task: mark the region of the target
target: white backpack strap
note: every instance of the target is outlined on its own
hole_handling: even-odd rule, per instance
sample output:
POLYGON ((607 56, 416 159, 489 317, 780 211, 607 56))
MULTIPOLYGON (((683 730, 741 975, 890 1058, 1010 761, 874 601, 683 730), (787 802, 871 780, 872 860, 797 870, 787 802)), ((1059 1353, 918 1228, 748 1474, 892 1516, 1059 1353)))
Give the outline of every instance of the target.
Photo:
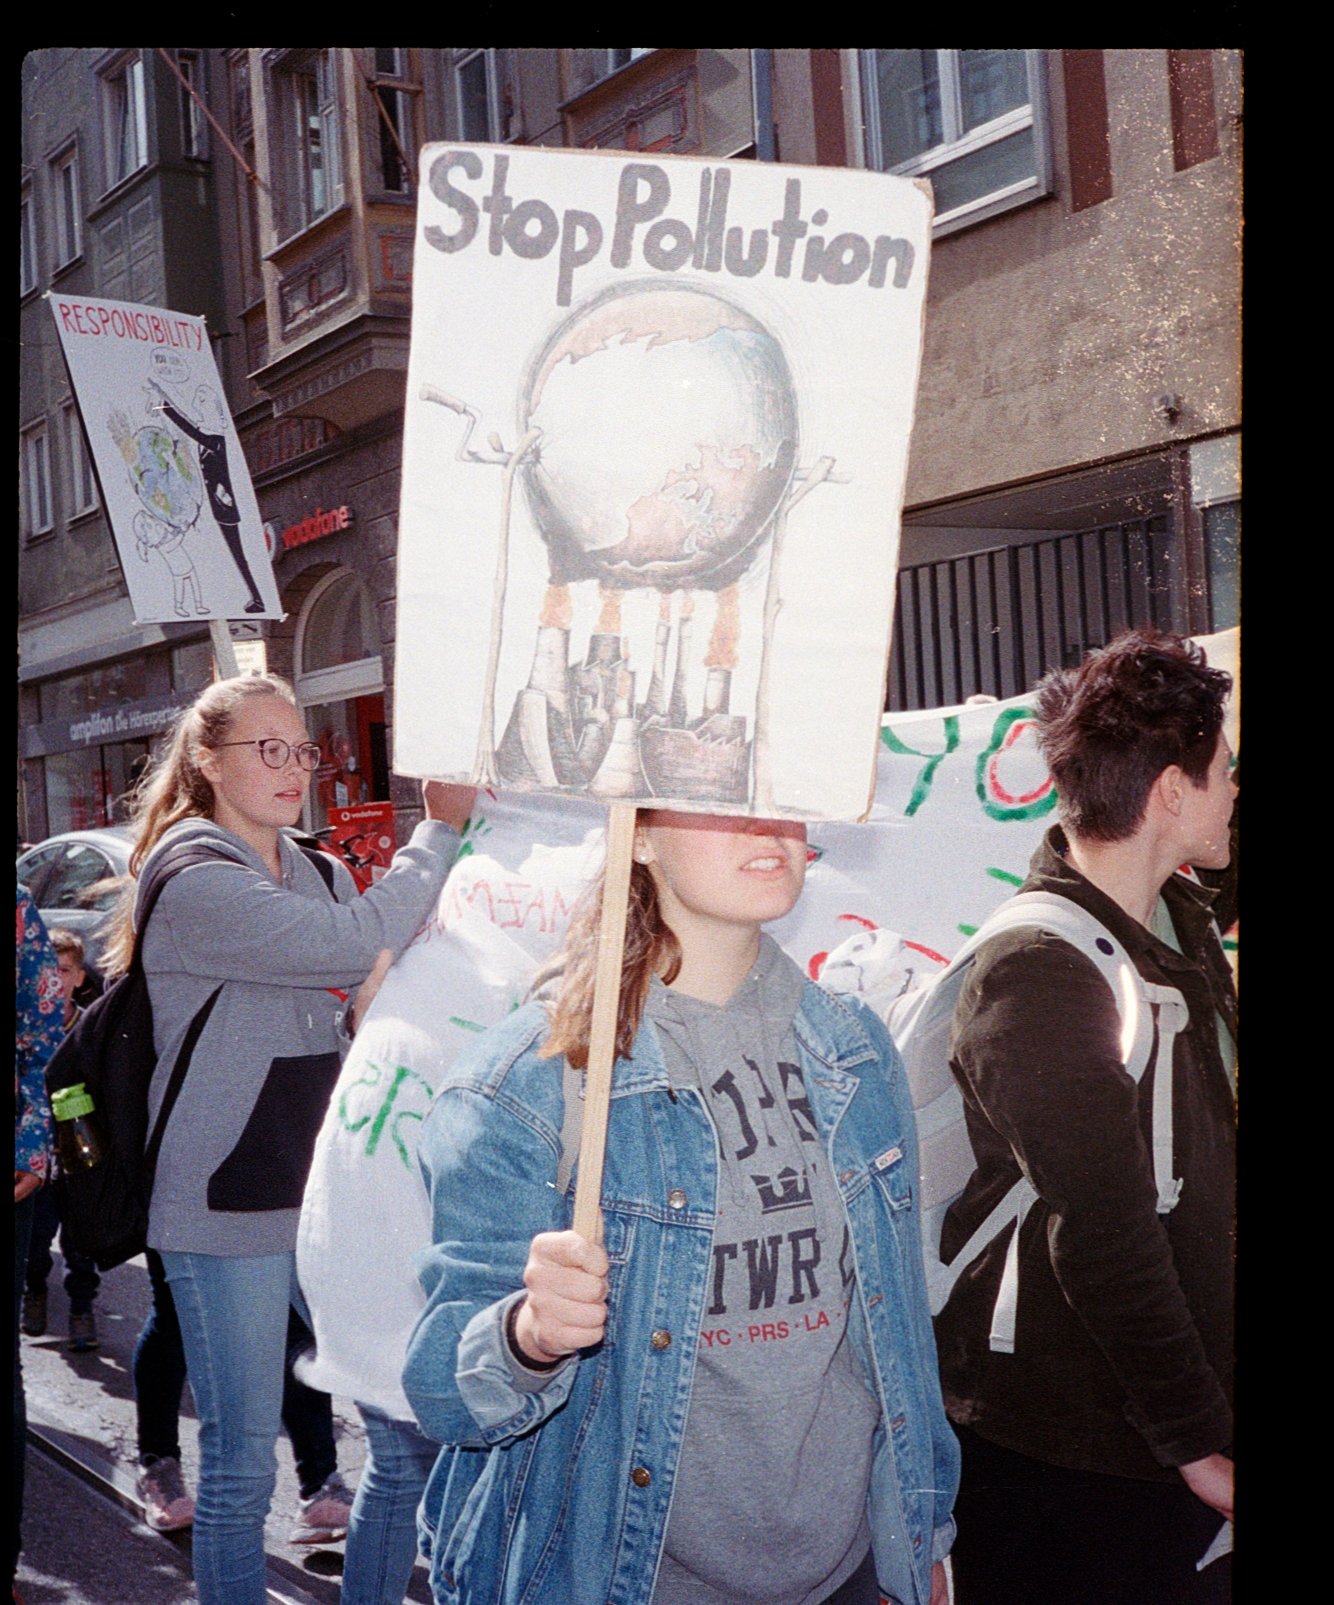
POLYGON ((1014 1229, 1008 1247, 1001 1281, 993 1311, 988 1347, 994 1352, 1013 1353, 1015 1349, 1019 1268, 1019 1241, 1024 1218, 1038 1194, 1024 1177, 1011 1191, 1011 1195, 1020 1194, 1014 1229))
POLYGON ((1158 1193, 1157 1209, 1159 1214, 1167 1214, 1177 1205, 1182 1187, 1182 1180, 1173 1176, 1173 1050, 1175 1038, 1189 1023, 1188 1008, 1181 993, 1177 989, 1140 981, 1145 997, 1156 1011, 1158 1036, 1154 1081, 1152 1122, 1154 1175, 1158 1193))

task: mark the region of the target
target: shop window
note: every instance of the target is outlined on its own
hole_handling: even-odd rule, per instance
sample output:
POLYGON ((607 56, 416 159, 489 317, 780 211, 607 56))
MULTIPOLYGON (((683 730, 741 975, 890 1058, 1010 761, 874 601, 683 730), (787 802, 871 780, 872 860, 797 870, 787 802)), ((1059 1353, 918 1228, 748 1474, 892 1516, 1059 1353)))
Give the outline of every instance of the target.
POLYGON ((1020 50, 870 50, 861 52, 869 165, 886 172, 929 178, 935 189, 935 230, 945 232, 1050 192, 1050 178, 1039 52, 1020 50))
POLYGON ((108 822, 99 749, 93 747, 48 755, 44 761, 48 828, 50 834, 101 827, 108 822))
POLYGON ((321 748, 321 763, 310 792, 307 827, 318 832, 329 824, 328 809, 389 799, 388 747, 383 698, 384 679, 372 597, 361 578, 346 571, 331 574, 313 590, 299 624, 296 646, 296 690, 309 731, 321 748))
POLYGON ((1203 525, 1209 581, 1210 627, 1215 632, 1239 625, 1241 502, 1234 500, 1209 506, 1203 510, 1203 525))

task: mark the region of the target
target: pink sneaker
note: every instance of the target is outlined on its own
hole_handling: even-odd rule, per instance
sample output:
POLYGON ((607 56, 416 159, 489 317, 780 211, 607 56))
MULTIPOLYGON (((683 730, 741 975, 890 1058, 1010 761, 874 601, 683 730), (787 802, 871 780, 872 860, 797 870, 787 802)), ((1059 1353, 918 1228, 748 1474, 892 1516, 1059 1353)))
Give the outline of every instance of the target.
POLYGON ((354 1496, 336 1471, 314 1495, 301 1500, 301 1511, 290 1533, 289 1542, 293 1544, 321 1544, 337 1542, 346 1537, 354 1496))
POLYGON ((149 1526, 160 1532, 176 1531, 193 1525, 195 1502, 186 1492, 179 1460, 173 1457, 163 1457, 142 1468, 137 1479, 136 1490, 144 1505, 144 1519, 149 1526))

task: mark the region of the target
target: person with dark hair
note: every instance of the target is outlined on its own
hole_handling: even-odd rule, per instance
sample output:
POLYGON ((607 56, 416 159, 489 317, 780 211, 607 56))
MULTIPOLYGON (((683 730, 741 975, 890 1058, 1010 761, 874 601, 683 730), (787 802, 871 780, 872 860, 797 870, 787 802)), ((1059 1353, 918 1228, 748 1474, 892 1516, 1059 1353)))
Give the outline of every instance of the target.
POLYGON ((915 1202, 918 1149, 903 1065, 880 1020, 858 1002, 822 992, 760 927, 792 910, 804 882, 807 848, 803 824, 650 810, 636 820, 599 1243, 570 1230, 582 1077, 588 1058, 603 882, 599 879, 570 925, 556 996, 516 1011, 444 1071, 420 1133, 418 1155, 432 1192, 435 1244, 417 1260, 428 1301, 410 1343, 402 1384, 424 1432, 443 1444, 418 1517, 438 1605, 527 1600, 544 1605, 874 1605, 944 1605, 957 1451, 941 1405, 915 1202))
POLYGON ((1230 1599, 1230 1558, 1198 1567, 1233 1513, 1232 1406, 1236 997, 1205 889, 1179 867, 1226 868, 1234 792, 1222 719, 1231 678, 1208 665, 1201 650, 1180 638, 1143 630, 1121 636, 1073 669, 1051 673, 1037 690, 1037 732, 1058 792, 1061 824, 1047 832, 1023 888, 1067 897, 1105 927, 1149 986, 1176 989, 1190 1014, 1171 1049, 1171 1179, 1165 1193, 1155 1182, 1152 1063, 1137 1084, 1123 1065, 1119 1005, 1090 959, 1054 935, 1028 928, 998 935, 982 946, 956 1005, 950 1051, 978 1167, 945 1221, 940 1255, 950 1261, 1022 1173, 1038 1195, 1017 1229, 1017 1293, 1013 1351, 991 1340, 992 1320, 1014 1231, 1001 1231, 962 1274, 936 1324, 946 1404, 964 1450, 954 1567, 959 1600, 970 1605, 1165 1605, 1230 1599))

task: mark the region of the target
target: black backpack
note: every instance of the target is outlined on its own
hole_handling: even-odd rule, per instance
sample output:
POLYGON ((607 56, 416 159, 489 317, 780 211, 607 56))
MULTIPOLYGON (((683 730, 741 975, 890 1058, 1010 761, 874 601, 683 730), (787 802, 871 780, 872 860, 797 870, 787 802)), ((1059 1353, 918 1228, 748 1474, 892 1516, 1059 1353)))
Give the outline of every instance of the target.
MULTIPOLYGON (((84 1010, 47 1065, 46 1080, 49 1094, 82 1082, 87 1087, 107 1141, 107 1156, 94 1168, 65 1174, 61 1180, 62 1246, 89 1255, 104 1272, 142 1253, 146 1246, 149 1209, 158 1154, 166 1126, 187 1074, 193 1052, 222 988, 220 982, 191 1022, 174 1065, 158 1116, 150 1136, 148 1117, 150 1083, 157 1068, 150 997, 141 957, 144 931, 163 887, 174 874, 199 863, 230 861, 206 844, 188 843, 162 854, 142 884, 142 910, 130 967, 84 1010)), ((334 896, 334 861, 326 853, 302 847, 334 896)))

